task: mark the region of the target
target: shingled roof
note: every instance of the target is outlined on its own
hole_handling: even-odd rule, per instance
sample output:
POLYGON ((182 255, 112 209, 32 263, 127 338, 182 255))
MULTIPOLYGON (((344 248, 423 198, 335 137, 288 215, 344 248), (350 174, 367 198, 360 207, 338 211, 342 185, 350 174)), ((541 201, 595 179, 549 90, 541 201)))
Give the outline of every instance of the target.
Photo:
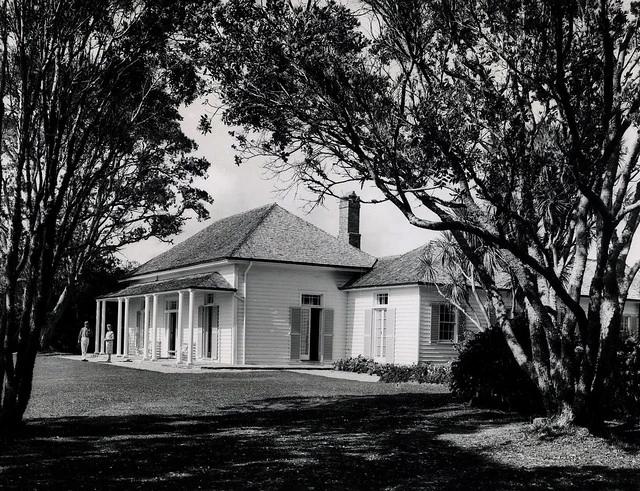
POLYGON ((155 281, 139 284, 131 285, 117 291, 109 293, 97 298, 112 298, 130 296, 137 296, 156 293, 176 291, 188 289, 215 291, 236 291, 219 273, 213 272, 159 281, 155 281))
MULTIPOLYGON (((379 259, 372 270, 360 278, 349 284, 345 285, 344 289, 390 286, 414 284, 425 284, 426 263, 422 261, 428 244, 410 251, 402 255, 384 257, 379 259)), ((435 274, 437 278, 441 277, 442 282, 444 277, 434 264, 435 274)))
MULTIPOLYGON (((426 244, 401 255, 385 257, 379 259, 372 270, 361 277, 345 285, 342 289, 350 289, 393 286, 417 284, 426 284, 426 263, 422 260, 430 244, 426 244)), ((595 261, 587 262, 581 294, 585 296, 589 296, 589 287, 594 273, 595 261)), ((629 290, 628 300, 640 300, 640 273, 634 280, 629 290)), ((446 276, 440 269, 438 263, 434 262, 432 266, 435 281, 439 283, 447 282, 446 276)), ((509 288, 509 276, 505 273, 499 273, 496 279, 499 288, 509 288)))
POLYGON ((226 218, 217 221, 188 239, 152 259, 138 268, 131 276, 136 276, 225 259, 236 259, 255 260, 367 269, 373 266, 375 258, 325 232, 274 203, 226 218))

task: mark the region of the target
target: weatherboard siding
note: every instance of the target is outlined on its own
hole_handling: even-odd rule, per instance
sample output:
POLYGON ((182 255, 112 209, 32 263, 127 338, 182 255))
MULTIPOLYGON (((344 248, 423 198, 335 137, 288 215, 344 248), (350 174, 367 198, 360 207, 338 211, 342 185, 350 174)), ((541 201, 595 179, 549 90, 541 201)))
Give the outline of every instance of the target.
POLYGON ((300 297, 302 293, 317 293, 323 295, 323 308, 334 309, 333 359, 343 358, 345 349, 346 302, 346 295, 337 289, 348 280, 347 274, 318 268, 258 264, 254 263, 247 276, 247 280, 246 359, 246 364, 275 363, 290 363, 290 307, 300 307, 300 297))
MULTIPOLYGON (((432 342, 431 337, 431 327, 432 305, 446 303, 446 301, 437 291, 434 286, 420 286, 420 310, 421 314, 420 327, 420 337, 419 362, 445 363, 451 361, 457 356, 457 351, 453 343, 449 342, 432 342)), ((471 309, 468 312, 472 315, 476 312, 482 327, 486 329, 487 323, 480 312, 477 302, 474 298, 470 298, 471 309)), ((467 336, 477 332, 477 328, 469 319, 465 319, 465 331, 467 336)), ((464 314, 458 313, 459 317, 464 314)))
POLYGON ((395 335, 394 342, 394 356, 393 361, 397 364, 410 364, 417 363, 419 336, 418 326, 420 313, 419 308, 419 289, 416 285, 407 287, 399 288, 389 290, 389 301, 388 308, 394 308, 396 313, 395 335))
POLYGON ((418 328, 420 316, 419 305, 419 291, 417 286, 409 286, 405 287, 386 288, 359 290, 352 290, 348 292, 347 332, 348 340, 347 356, 353 356, 364 355, 364 348, 365 312, 375 308, 375 298, 378 293, 388 293, 389 297, 387 308, 395 310, 395 329, 393 362, 397 364, 410 364, 417 363, 419 335, 418 328))

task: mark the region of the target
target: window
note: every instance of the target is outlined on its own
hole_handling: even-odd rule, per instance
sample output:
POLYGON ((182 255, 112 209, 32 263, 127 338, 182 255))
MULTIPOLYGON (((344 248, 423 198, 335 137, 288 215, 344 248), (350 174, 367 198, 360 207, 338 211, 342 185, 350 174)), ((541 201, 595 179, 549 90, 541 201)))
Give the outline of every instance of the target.
POLYGON ((439 307, 439 341, 455 341, 456 314, 455 307, 449 304, 441 304, 439 307))
POLYGON ((376 293, 375 301, 376 305, 380 306, 384 305, 388 305, 389 301, 389 297, 388 293, 378 293, 377 295, 376 293))
POLYGON ((301 305, 314 306, 321 306, 322 304, 322 295, 318 294, 302 294, 301 297, 301 305))
POLYGON ((206 293, 205 296, 205 305, 213 305, 215 302, 215 294, 213 293, 206 293))
POLYGON ((166 301, 165 307, 165 311, 170 311, 177 310, 178 306, 178 304, 177 300, 168 300, 170 301, 166 301))
POLYGON ((374 359, 385 358, 387 353, 386 339, 387 339, 387 309, 373 309, 373 337, 374 335, 373 345, 374 359))

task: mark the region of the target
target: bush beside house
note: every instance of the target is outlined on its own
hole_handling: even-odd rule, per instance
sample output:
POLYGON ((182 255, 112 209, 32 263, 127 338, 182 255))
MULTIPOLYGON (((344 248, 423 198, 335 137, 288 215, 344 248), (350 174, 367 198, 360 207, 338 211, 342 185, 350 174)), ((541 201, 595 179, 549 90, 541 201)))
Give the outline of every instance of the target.
POLYGON ((335 370, 376 375, 380 376, 380 381, 391 383, 410 382, 425 383, 448 384, 451 376, 450 371, 450 364, 443 364, 421 363, 409 365, 382 364, 376 362, 372 359, 359 356, 342 359, 334 362, 333 366, 335 370))

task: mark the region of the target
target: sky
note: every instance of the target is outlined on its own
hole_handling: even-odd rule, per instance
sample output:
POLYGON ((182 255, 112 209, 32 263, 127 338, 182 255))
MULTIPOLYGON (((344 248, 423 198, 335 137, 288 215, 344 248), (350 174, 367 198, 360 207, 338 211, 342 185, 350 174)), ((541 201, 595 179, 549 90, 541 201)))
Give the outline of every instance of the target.
MULTIPOLYGON (((210 135, 201 135, 196 128, 201 114, 206 109, 197 102, 181 111, 183 118, 182 127, 184 132, 196 141, 199 147, 197 154, 206 157, 211 164, 207 179, 196 181, 197 186, 208 191, 215 201, 208 209, 211 215, 209 221, 199 222, 193 217, 186 223, 181 234, 173 238, 173 245, 153 239, 129 246, 122 251, 122 258, 127 261, 134 261, 141 264, 174 245, 190 237, 216 220, 274 202, 332 235, 338 235, 338 198, 327 198, 322 205, 309 210, 308 201, 314 198, 311 193, 301 188, 283 196, 277 191, 285 186, 284 182, 268 177, 257 159, 238 166, 234 162, 233 138, 228 134, 229 129, 217 118, 210 135)), ((404 216, 391 203, 368 204, 362 203, 360 214, 361 249, 376 257, 380 257, 405 253, 437 237, 437 233, 417 228, 409 224, 404 216)), ((346 195, 353 191, 362 196, 371 192, 359 190, 355 184, 353 189, 344 190, 346 195)))
MULTIPOLYGON (((207 190, 215 201, 209 208, 210 219, 199 223, 194 217, 188 220, 181 233, 172 239, 172 244, 153 239, 126 247, 121 254, 122 259, 142 264, 176 244, 190 237, 216 220, 275 202, 284 208, 334 236, 338 235, 338 198, 327 198, 323 204, 310 210, 307 203, 314 198, 311 193, 301 188, 283 195, 277 191, 286 184, 265 174, 262 163, 256 159, 238 166, 234 162, 233 138, 228 134, 229 129, 216 117, 210 134, 202 135, 197 129, 199 118, 206 108, 197 102, 181 111, 183 118, 182 127, 184 132, 196 141, 199 147, 197 154, 206 157, 211 164, 207 179, 196 181, 197 186, 207 190)), ((360 214, 361 249, 377 258, 405 253, 439 236, 439 234, 412 226, 395 206, 388 203, 362 204, 360 214)), ((630 261, 640 260, 640 237, 636 237, 629 256, 630 261)), ((353 189, 345 189, 345 195, 353 191, 364 197, 371 197, 371 190, 361 190, 354 184, 353 189)))

